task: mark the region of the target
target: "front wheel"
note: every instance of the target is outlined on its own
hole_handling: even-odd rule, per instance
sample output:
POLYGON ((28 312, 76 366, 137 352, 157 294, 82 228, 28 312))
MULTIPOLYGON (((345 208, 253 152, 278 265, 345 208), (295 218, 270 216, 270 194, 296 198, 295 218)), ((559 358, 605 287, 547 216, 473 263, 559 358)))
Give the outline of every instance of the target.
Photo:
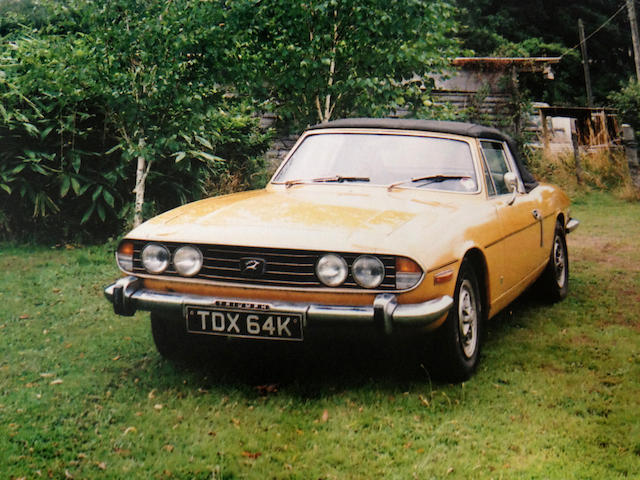
POLYGON ((442 378, 448 381, 457 382, 467 380, 473 373, 477 367, 479 361, 482 342, 483 312, 481 295, 475 271, 468 261, 463 261, 459 272, 454 294, 454 304, 442 326, 435 332, 434 353, 434 360, 438 372, 442 378))
POLYGON ((183 353, 188 350, 187 345, 188 340, 185 327, 179 320, 181 319, 152 312, 151 315, 151 330, 153 339, 157 350, 163 357, 174 360, 182 356, 183 353))

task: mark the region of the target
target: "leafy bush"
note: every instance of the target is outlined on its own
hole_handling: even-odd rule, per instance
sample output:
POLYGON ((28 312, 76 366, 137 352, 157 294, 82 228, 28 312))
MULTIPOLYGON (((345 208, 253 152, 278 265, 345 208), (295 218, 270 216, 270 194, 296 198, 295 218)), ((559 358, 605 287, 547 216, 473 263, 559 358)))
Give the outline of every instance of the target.
POLYGON ((214 17, 211 4, 182 0, 170 4, 154 3, 149 4, 120 0, 101 7, 79 1, 63 6, 56 3, 40 5, 37 24, 9 27, 0 49, 0 236, 33 236, 51 238, 101 237, 116 234, 134 215, 133 192, 137 184, 136 164, 141 156, 145 160, 146 208, 148 215, 203 196, 226 175, 236 175, 246 187, 260 164, 258 159, 267 146, 270 137, 259 128, 258 121, 243 101, 218 86, 219 78, 210 71, 212 58, 201 53, 212 37, 209 23, 214 17))
POLYGON ((628 83, 621 88, 619 92, 614 92, 609 96, 609 100, 612 102, 613 106, 619 110, 623 121, 630 124, 636 132, 640 132, 640 84, 638 81, 631 79, 628 83))

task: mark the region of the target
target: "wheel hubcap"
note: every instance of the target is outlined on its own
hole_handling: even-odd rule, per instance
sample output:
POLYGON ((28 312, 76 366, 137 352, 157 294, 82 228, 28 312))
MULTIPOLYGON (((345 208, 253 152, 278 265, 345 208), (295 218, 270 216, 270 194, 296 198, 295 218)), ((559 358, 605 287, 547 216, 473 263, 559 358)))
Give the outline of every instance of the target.
POLYGON ((554 242, 554 255, 553 257, 556 281, 558 286, 561 288, 563 287, 566 281, 566 255, 564 247, 562 240, 560 236, 556 235, 554 242))
POLYGON ((464 280, 460 287, 458 306, 458 324, 461 346, 464 353, 467 358, 471 358, 474 354, 477 348, 478 322, 478 316, 476 298, 471 284, 468 280, 464 280))

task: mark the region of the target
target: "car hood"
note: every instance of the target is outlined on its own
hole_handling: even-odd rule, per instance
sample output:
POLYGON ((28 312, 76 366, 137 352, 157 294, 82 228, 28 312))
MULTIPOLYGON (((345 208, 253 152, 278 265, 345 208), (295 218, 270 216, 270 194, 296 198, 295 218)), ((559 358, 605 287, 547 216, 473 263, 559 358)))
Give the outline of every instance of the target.
POLYGON ((148 221, 130 233, 129 238, 192 243, 207 243, 301 249, 382 253, 396 253, 403 242, 402 233, 409 224, 417 224, 414 228, 442 230, 459 208, 455 203, 444 203, 407 190, 388 191, 384 188, 335 186, 296 186, 289 189, 251 191, 203 200, 174 209, 148 221))

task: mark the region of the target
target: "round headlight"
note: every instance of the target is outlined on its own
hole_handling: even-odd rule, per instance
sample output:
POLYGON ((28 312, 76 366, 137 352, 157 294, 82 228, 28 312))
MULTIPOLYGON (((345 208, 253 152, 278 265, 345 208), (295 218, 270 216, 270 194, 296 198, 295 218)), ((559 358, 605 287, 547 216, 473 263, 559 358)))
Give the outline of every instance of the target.
POLYGON ((190 277, 196 275, 201 269, 203 262, 203 256, 200 250, 191 246, 184 246, 177 249, 174 254, 173 262, 177 272, 184 276, 190 277))
POLYGON ((348 273, 348 267, 346 261, 340 256, 333 254, 327 254, 320 258, 316 266, 316 274, 322 283, 330 287, 336 287, 342 284, 346 280, 348 273))
POLYGON ((150 273, 155 274, 159 274, 165 271, 169 265, 170 259, 170 254, 167 248, 161 245, 153 243, 149 243, 143 248, 141 256, 143 267, 150 273))
POLYGON ((364 255, 357 258, 352 265, 352 275, 356 282, 361 286, 365 288, 376 288, 381 284, 385 276, 385 269, 381 260, 376 257, 367 255, 364 255))

